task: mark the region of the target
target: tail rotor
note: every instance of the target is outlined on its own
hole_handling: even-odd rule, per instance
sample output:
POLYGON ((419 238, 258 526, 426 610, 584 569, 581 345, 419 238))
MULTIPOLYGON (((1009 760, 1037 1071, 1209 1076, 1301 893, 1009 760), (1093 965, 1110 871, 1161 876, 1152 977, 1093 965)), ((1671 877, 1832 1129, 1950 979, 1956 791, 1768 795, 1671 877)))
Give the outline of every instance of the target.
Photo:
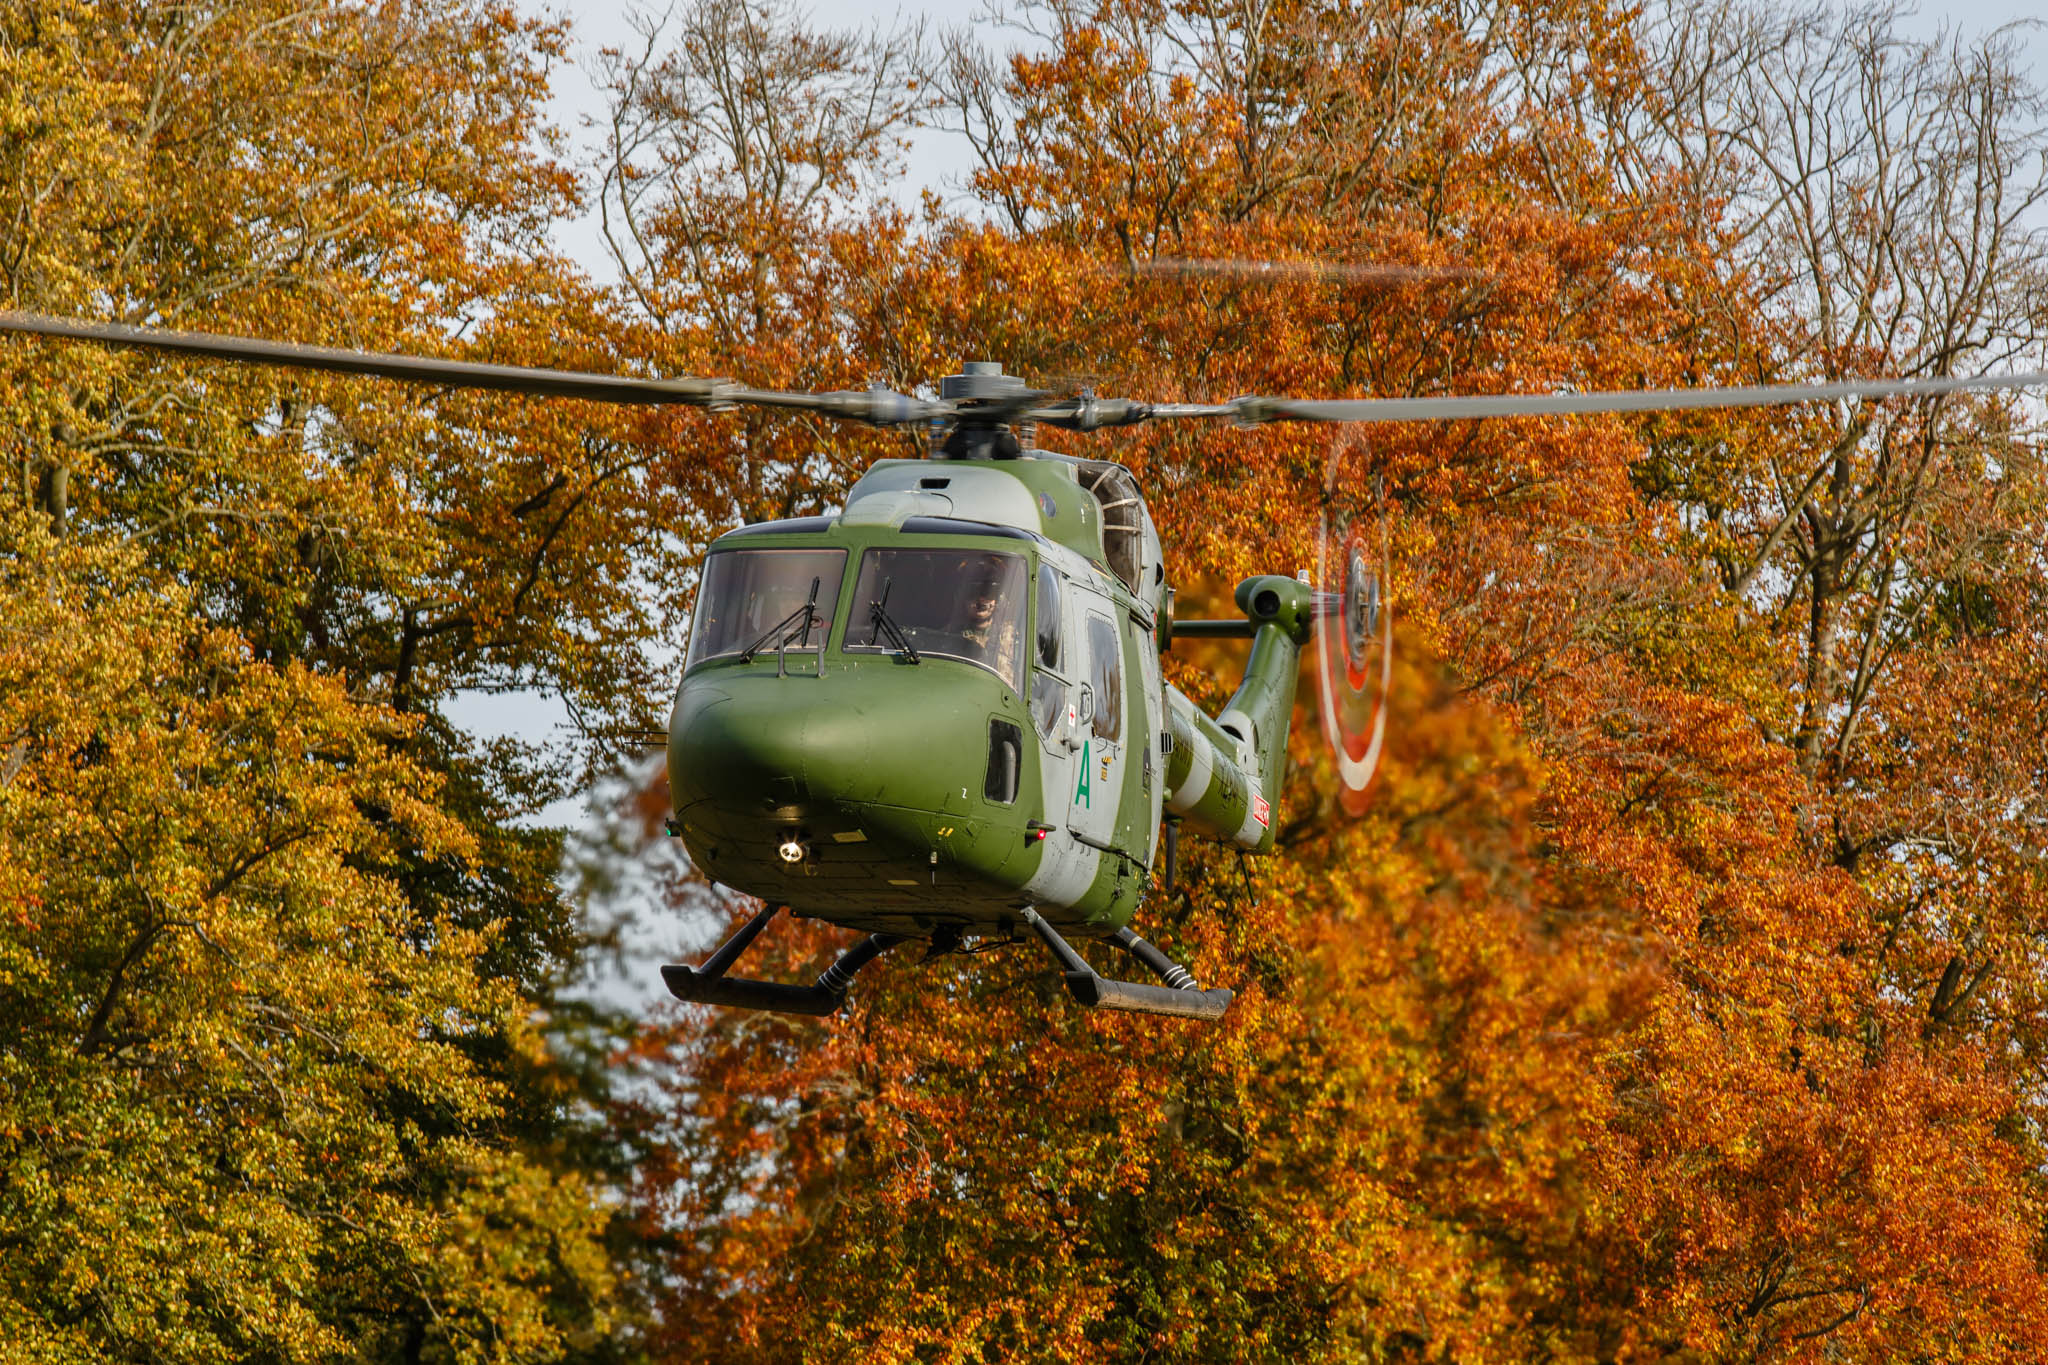
POLYGON ((1346 813, 1355 817, 1366 811, 1366 793, 1383 751, 1392 668, 1392 616, 1389 533, 1382 480, 1365 469, 1367 451, 1355 427, 1346 427, 1333 443, 1326 465, 1316 571, 1318 606, 1316 631, 1319 710, 1339 778, 1339 803, 1346 813))

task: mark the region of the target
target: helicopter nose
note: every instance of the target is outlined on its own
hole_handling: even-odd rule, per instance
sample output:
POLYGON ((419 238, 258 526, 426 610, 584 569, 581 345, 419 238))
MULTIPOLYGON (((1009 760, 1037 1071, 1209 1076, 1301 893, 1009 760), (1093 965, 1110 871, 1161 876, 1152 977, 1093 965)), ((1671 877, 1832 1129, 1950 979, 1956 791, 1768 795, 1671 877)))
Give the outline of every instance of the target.
POLYGON ((669 736, 669 772, 677 810, 706 799, 733 809, 869 801, 879 796, 870 750, 873 727, 862 707, 838 704, 816 695, 789 694, 788 686, 799 679, 749 679, 747 686, 686 685, 679 694, 669 736))

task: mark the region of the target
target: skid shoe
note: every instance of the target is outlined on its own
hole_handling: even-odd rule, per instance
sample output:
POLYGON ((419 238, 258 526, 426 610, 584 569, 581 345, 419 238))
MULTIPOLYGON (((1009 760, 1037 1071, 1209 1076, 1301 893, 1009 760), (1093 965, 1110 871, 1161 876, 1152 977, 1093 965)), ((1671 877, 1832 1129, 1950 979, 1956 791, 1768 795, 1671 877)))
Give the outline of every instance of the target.
POLYGON ((672 964, 661 967, 663 980, 674 997, 693 1003, 816 1016, 833 1015, 843 1004, 854 975, 878 955, 901 942, 901 937, 872 933, 841 956, 809 986, 726 976, 728 970, 782 907, 769 905, 747 922, 700 967, 672 964))
POLYGON ((1126 926, 1108 940, 1133 955, 1161 977, 1166 985, 1153 985, 1105 978, 1095 971, 1037 911, 1027 908, 1022 916, 1060 962, 1068 992, 1084 1006, 1211 1020, 1222 1017, 1234 995, 1228 988, 1200 989, 1189 972, 1126 926))

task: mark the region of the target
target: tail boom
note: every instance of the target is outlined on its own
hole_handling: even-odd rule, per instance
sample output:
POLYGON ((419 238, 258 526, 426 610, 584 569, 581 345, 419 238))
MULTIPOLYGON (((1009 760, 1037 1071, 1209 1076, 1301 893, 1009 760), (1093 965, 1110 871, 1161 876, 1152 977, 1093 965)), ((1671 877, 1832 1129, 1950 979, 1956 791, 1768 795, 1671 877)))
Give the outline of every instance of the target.
POLYGON ((1211 719, 1175 687, 1166 689, 1173 748, 1168 758, 1165 789, 1167 810, 1197 831, 1255 852, 1270 852, 1274 839, 1274 802, 1285 773, 1287 744, 1301 650, 1311 637, 1314 621, 1314 594, 1308 586, 1281 576, 1260 576, 1239 584, 1235 600, 1254 626, 1252 650, 1241 685, 1221 715, 1211 719))

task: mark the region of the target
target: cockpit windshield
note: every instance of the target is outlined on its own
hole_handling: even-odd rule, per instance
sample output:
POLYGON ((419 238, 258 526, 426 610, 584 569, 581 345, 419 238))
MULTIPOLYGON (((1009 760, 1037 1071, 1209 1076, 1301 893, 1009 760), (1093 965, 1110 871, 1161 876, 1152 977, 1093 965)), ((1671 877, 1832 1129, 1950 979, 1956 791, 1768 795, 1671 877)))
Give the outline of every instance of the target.
POLYGON ((1022 691, 1025 561, 1017 554, 947 549, 871 549, 863 556, 842 647, 851 652, 900 652, 906 643, 913 652, 967 660, 991 669, 1017 690, 1022 691))
POLYGON ((820 650, 829 631, 846 557, 845 550, 759 548, 716 551, 706 558, 701 576, 686 668, 708 658, 749 651, 820 650), (803 610, 808 603, 814 608, 808 620, 803 610))

